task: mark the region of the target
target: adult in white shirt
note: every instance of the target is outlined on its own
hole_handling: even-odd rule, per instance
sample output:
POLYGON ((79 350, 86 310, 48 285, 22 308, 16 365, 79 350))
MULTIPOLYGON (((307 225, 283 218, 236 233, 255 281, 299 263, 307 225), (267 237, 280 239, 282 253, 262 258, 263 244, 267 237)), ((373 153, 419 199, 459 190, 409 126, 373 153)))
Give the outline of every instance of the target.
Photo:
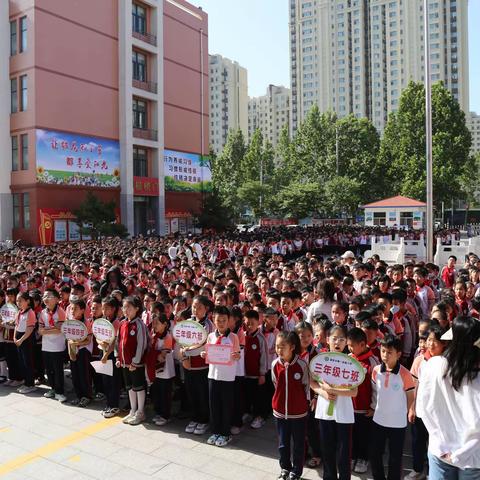
POLYGON ((324 279, 319 281, 316 288, 316 292, 318 300, 312 303, 308 309, 307 318, 307 322, 312 323, 314 317, 318 315, 324 313, 331 321, 332 319, 331 309, 335 299, 335 288, 333 283, 329 280, 324 279))
POLYGON ((443 356, 431 358, 422 369, 422 381, 419 385, 416 402, 417 414, 423 421, 429 433, 429 480, 471 480, 480 478, 480 321, 470 317, 457 317, 453 323, 452 329, 442 336, 442 340, 452 340, 443 356))

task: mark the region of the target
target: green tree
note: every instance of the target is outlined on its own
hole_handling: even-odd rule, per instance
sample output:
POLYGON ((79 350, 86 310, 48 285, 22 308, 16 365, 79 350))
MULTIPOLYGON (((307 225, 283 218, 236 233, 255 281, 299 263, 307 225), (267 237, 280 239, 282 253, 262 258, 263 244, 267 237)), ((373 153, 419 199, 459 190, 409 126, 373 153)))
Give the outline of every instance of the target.
POLYGON ((103 202, 96 196, 92 193, 88 192, 85 200, 78 209, 73 212, 76 217, 76 222, 79 227, 82 234, 86 235, 90 235, 93 239, 97 239, 102 236, 108 237, 111 236, 118 236, 124 238, 128 236, 128 232, 125 226, 116 222, 115 205, 115 201, 107 202, 103 202))
POLYGON ((223 205, 217 190, 215 189, 204 195, 203 200, 201 213, 197 217, 198 226, 205 229, 212 229, 222 231, 229 228, 233 225, 233 221, 231 211, 223 205))
POLYGON ((276 204, 279 211, 286 217, 303 218, 321 211, 324 198, 322 188, 319 183, 307 183, 293 182, 279 191, 276 197, 276 204))
POLYGON ((317 106, 313 106, 309 111, 305 119, 300 125, 292 142, 292 150, 290 160, 290 170, 294 176, 291 180, 307 182, 312 182, 325 181, 335 175, 335 127, 337 119, 335 113, 329 112, 321 114, 317 106))
POLYGON ((212 169, 212 179, 213 187, 218 193, 222 205, 229 209, 235 215, 239 213, 239 204, 237 192, 239 186, 242 182, 241 175, 241 165, 246 152, 245 141, 241 129, 234 131, 230 131, 226 144, 221 154, 217 156, 213 162, 212 169))
POLYGON ((338 143, 338 175, 342 176, 346 176, 357 181, 362 192, 362 200, 366 203, 383 197, 386 193, 387 186, 384 180, 385 165, 381 163, 379 156, 380 138, 378 132, 370 120, 363 118, 357 118, 352 114, 336 121, 336 139, 338 143))
POLYGON ((255 180, 244 182, 238 189, 238 197, 244 207, 252 210, 255 217, 260 219, 268 211, 272 200, 272 187, 265 183, 255 180))
MULTIPOLYGON (((425 92, 423 83, 410 82, 401 95, 398 111, 390 115, 381 143, 379 160, 382 165, 389 165, 387 180, 391 187, 391 194, 402 194, 424 201, 426 192, 425 115, 425 92)), ((465 121, 465 115, 458 103, 442 83, 435 83, 432 88, 432 134, 433 156, 433 184, 434 200, 437 205, 442 201, 447 202, 459 196, 461 178, 471 169, 473 159, 470 154, 471 136, 465 121)))
POLYGON ((354 217, 358 209, 359 204, 362 199, 360 194, 361 190, 359 183, 355 180, 347 176, 337 176, 329 180, 325 185, 325 206, 328 212, 332 214, 346 214, 350 217, 354 217))

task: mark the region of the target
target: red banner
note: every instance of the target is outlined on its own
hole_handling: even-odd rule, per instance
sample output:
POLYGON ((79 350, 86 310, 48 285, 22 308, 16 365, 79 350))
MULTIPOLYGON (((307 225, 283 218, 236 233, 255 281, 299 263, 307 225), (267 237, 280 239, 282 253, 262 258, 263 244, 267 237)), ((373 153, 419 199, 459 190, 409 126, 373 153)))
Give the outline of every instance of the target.
POLYGON ((261 226, 271 227, 278 226, 296 225, 298 220, 294 219, 284 219, 266 218, 262 218, 260 222, 261 226))
POLYGON ((140 177, 134 176, 134 195, 143 196, 159 196, 159 182, 158 178, 144 177, 140 177))

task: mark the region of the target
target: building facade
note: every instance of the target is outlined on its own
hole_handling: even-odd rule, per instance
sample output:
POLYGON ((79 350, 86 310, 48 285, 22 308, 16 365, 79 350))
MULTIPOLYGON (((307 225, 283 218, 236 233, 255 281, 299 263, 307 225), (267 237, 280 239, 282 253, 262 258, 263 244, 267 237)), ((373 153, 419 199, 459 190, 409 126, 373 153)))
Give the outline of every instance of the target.
MULTIPOLYGON (((317 104, 321 111, 333 110, 341 117, 351 114, 369 118, 379 130, 383 130, 389 113, 397 109, 400 95, 410 80, 423 81, 424 73, 423 0, 290 0, 290 54, 292 101, 291 125, 294 131, 313 104, 317 104)), ((433 82, 442 81, 458 101, 465 112, 469 112, 468 55, 468 0, 429 0, 429 12, 431 76, 433 82)))
POLYGON ((248 104, 248 140, 250 141, 256 129, 260 129, 264 139, 269 141, 275 147, 280 137, 282 130, 286 124, 289 128, 290 106, 290 89, 282 86, 269 85, 266 95, 263 96, 250 98, 248 104))
POLYGON ((130 234, 167 233, 172 230, 185 230, 192 225, 192 217, 201 207, 201 194, 198 185, 210 179, 202 166, 208 151, 208 19, 205 13, 182 0, 116 0, 69 2, 58 0, 10 0, 0 4, 0 149, 5 174, 0 181, 0 239, 20 238, 31 245, 82 239, 73 213, 91 191, 103 201, 115 201, 118 220, 126 225, 130 234))
POLYGON ((474 112, 470 112, 469 123, 469 127, 472 137, 472 152, 475 154, 480 153, 480 115, 474 112))
POLYGON ((210 89, 209 93, 210 103, 210 143, 215 153, 220 153, 226 143, 229 131, 234 130, 241 129, 246 139, 248 134, 248 87, 247 70, 236 62, 224 57, 220 55, 209 55, 209 83, 210 89))

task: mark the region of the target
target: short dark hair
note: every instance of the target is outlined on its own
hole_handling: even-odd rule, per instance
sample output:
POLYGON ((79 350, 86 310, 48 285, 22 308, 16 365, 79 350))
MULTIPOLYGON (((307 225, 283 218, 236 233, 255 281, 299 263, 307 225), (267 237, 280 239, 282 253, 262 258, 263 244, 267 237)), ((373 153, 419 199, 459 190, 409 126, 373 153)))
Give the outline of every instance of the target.
POLYGON ((360 328, 354 327, 348 331, 347 338, 349 340, 350 340, 355 343, 360 343, 362 342, 367 343, 367 338, 365 332, 360 328))
POLYGON ((381 346, 385 347, 386 348, 392 348, 398 352, 402 352, 402 343, 400 338, 394 335, 388 334, 380 341, 381 346))
POLYGON ((230 317, 230 313, 229 309, 225 306, 215 306, 213 309, 213 315, 225 315, 229 318, 230 317))
POLYGON ((259 315, 257 311, 253 310, 248 310, 244 315, 245 317, 250 319, 254 319, 257 321, 259 321, 259 315))

